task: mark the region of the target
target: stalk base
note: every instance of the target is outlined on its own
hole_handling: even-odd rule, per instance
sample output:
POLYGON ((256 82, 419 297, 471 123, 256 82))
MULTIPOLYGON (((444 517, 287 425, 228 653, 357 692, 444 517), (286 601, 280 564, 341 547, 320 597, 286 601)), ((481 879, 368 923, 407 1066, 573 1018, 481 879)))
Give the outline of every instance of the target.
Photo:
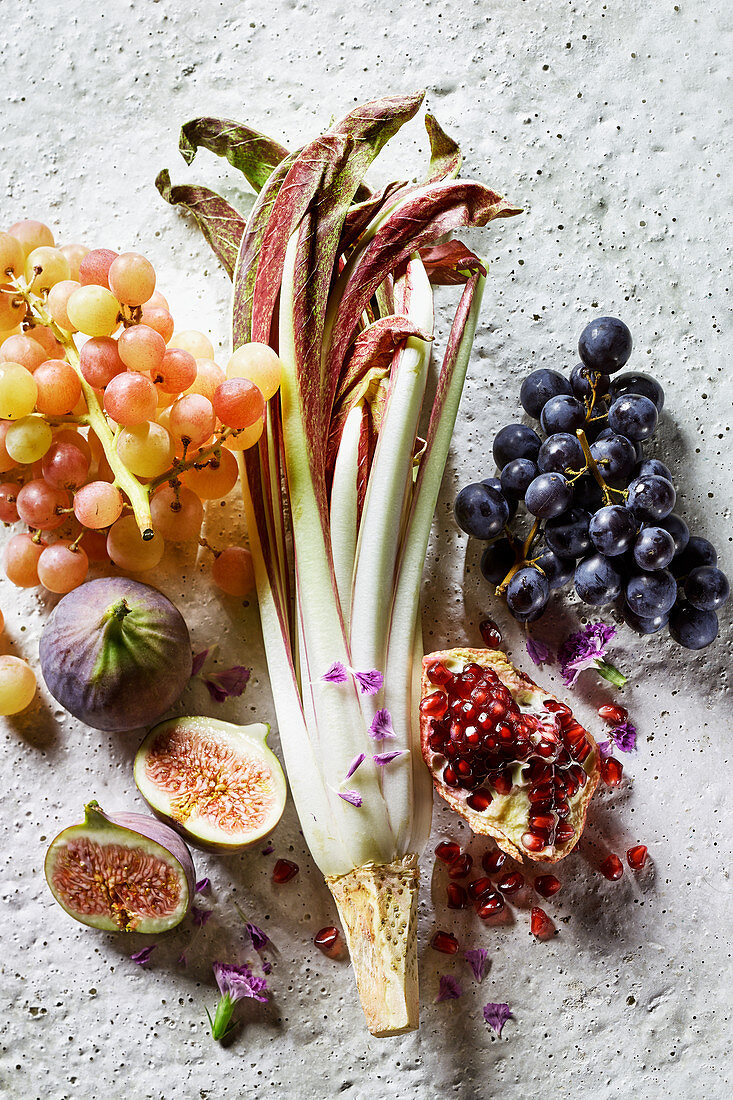
POLYGON ((362 1005, 369 1030, 375 1036, 390 1036, 417 1029, 419 1024, 417 936, 418 856, 411 853, 386 865, 367 864, 340 876, 327 876, 326 881, 335 900, 345 933, 362 1005))

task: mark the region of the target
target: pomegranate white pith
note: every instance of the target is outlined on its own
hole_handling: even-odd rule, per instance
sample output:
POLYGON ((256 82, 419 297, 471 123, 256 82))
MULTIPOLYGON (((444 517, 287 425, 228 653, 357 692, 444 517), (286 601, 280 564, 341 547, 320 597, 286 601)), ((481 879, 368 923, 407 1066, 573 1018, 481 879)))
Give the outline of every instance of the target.
POLYGON ((504 654, 496 650, 457 649, 430 654, 423 659, 421 714, 422 752, 439 794, 468 821, 474 832, 493 836, 499 847, 519 861, 555 862, 569 853, 581 837, 588 805, 599 779, 599 754, 594 739, 574 718, 569 708, 512 666, 504 654))

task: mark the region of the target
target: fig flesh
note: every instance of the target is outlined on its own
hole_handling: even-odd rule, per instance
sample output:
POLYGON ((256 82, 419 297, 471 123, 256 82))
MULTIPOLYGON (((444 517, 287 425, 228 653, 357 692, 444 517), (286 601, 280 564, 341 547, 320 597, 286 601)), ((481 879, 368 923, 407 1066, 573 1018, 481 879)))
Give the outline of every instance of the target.
POLYGON ((186 845, 174 831, 148 815, 131 813, 106 814, 95 800, 85 807, 85 822, 64 829, 51 843, 45 859, 45 874, 49 887, 57 902, 77 921, 102 930, 158 934, 175 927, 187 914, 195 893, 194 865, 186 845))
POLYGON ((191 676, 192 658, 189 632, 179 611, 162 593, 147 585, 122 577, 111 577, 89 581, 66 595, 58 604, 43 631, 39 649, 42 674, 51 694, 67 711, 93 728, 109 731, 126 731, 158 721, 179 697, 191 676))
POLYGON ((424 658, 420 710, 422 756, 431 771, 436 791, 467 820, 474 833, 493 836, 499 848, 519 861, 556 862, 573 850, 583 832, 588 806, 600 777, 600 756, 595 740, 577 721, 568 707, 513 666, 499 650, 457 649, 430 654, 424 658))
POLYGON ((216 851, 236 851, 259 841, 273 829, 282 815, 286 798, 286 784, 281 764, 265 743, 271 729, 262 723, 240 726, 206 717, 196 716, 172 719, 159 724, 146 737, 136 755, 134 769, 135 781, 143 797, 156 814, 201 847, 216 851))

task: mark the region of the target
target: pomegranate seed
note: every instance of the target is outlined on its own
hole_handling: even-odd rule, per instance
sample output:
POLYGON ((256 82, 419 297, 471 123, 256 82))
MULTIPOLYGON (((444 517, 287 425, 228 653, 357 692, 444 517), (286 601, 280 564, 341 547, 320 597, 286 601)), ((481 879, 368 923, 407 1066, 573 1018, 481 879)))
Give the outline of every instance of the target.
POLYGON ((480 919, 487 919, 501 912, 504 908, 504 901, 498 893, 490 893, 479 898, 475 905, 476 912, 480 919))
POLYGON ((621 861, 618 856, 612 853, 600 864, 599 869, 604 876, 611 881, 615 881, 621 878, 623 874, 623 866, 621 861))
POLYGON ((539 907, 533 907, 531 910, 531 921, 530 925, 532 934, 539 939, 549 937, 554 931, 554 926, 552 921, 545 911, 539 907))
POLYGON ((314 944, 326 955, 333 958, 338 956, 341 952, 343 947, 342 939, 339 930, 333 926, 326 926, 318 931, 314 938, 314 944))
POLYGON ((455 937, 452 933, 443 931, 437 931, 434 936, 431 942, 431 947, 436 951, 450 955, 455 955, 459 949, 459 944, 455 937))
POLYGON ((436 691, 422 698, 419 707, 421 714, 431 717, 441 718, 446 714, 448 707, 447 697, 443 691, 436 691))
POLYGON ((445 743, 445 736, 439 733, 435 732, 428 737, 428 745, 433 752, 439 752, 443 747, 445 743))
POLYGON ((472 809, 478 812, 484 812, 488 807, 492 800, 492 796, 490 792, 482 788, 470 795, 467 799, 467 805, 472 809))
POLYGON ((485 619, 479 625, 479 630, 482 638, 487 648, 492 649, 496 649, 500 647, 502 643, 502 635, 496 623, 490 619, 485 619))
POLYGON ((552 799, 553 793, 553 785, 549 782, 543 782, 532 787, 527 795, 531 805, 540 804, 552 799))
POLYGON ((461 853, 460 845, 455 841, 445 840, 438 843, 435 849, 435 854, 443 863, 452 864, 461 853))
POLYGON ((648 854, 648 848, 642 844, 630 847, 626 853, 628 865, 634 870, 642 870, 646 863, 648 854))
POLYGON ((467 908, 468 900, 465 889, 457 883, 452 882, 447 885, 447 906, 452 909, 463 909, 467 908))
POLYGON ((459 785, 457 774, 453 767, 449 765, 443 770, 443 781, 448 786, 455 787, 459 785))
POLYGON ((601 762, 601 776, 608 787, 618 787, 621 782, 623 774, 623 766, 615 757, 608 757, 601 762))
POLYGON ((504 875, 498 880, 497 885, 498 889, 503 893, 508 895, 512 895, 519 891, 524 886, 525 880, 523 875, 518 870, 504 875))
POLYGON ((591 750, 590 744, 584 736, 582 741, 575 745, 571 750, 571 754, 575 760, 581 763, 585 761, 590 754, 591 750))
POLYGON ((532 813, 529 817, 530 829, 537 832, 541 830, 551 830, 556 824, 554 814, 536 814, 532 813))
POLYGON ((553 875, 544 875, 537 877, 534 881, 534 888, 539 894, 545 898, 550 898, 561 889, 561 882, 553 875))
POLYGON ((298 874, 299 866, 295 863, 286 859, 278 859, 274 865, 272 873, 272 881, 277 884, 282 884, 286 883, 292 879, 298 874))
POLYGON ((599 707, 597 712, 600 717, 610 724, 617 725, 628 719, 628 711, 622 706, 615 704, 607 704, 599 707))
POLYGON ((449 868, 449 876, 454 879, 465 877, 470 871, 473 863, 473 859, 467 852, 454 859, 449 868))
POLYGON ((556 828, 555 841, 557 845, 563 845, 575 837, 575 831, 569 823, 562 823, 556 828))
POLYGON ((482 867, 488 875, 497 874, 503 870, 508 862, 508 856, 504 852, 497 848, 484 853, 482 859, 482 867))
POLYGON ((534 747, 534 751, 540 756, 546 759, 553 758, 556 756, 558 749, 557 743, 544 738, 543 737, 534 747))
POLYGON ((513 781, 510 773, 506 769, 496 775, 492 784, 498 793, 502 795, 507 795, 511 792, 513 785, 513 781))
POLYGON ((430 664, 427 669, 427 678, 433 683, 441 686, 445 686, 449 684, 453 681, 453 674, 440 662, 437 661, 430 664))
POLYGON ((475 901, 493 890, 493 886, 491 880, 487 877, 482 877, 469 883, 467 887, 467 893, 471 900, 475 901))
POLYGON ((529 851, 536 852, 540 851, 547 846, 547 840, 542 836, 529 831, 524 833, 521 839, 522 845, 529 851))
POLYGON ((528 779, 535 785, 551 779, 553 774, 553 770, 551 766, 539 760, 533 759, 530 763, 527 771, 528 779))
POLYGON ((543 704, 545 710, 551 713, 557 713, 563 715, 571 715, 572 713, 568 706, 554 699, 544 699, 543 704))

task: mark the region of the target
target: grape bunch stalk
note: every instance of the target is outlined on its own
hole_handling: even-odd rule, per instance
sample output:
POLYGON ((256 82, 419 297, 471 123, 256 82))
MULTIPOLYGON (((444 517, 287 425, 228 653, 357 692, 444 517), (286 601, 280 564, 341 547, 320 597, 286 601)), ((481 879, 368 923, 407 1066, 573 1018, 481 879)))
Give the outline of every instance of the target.
MULTIPOLYGON (((234 351, 225 371, 215 363, 213 346, 205 335, 192 329, 175 333, 168 302, 157 287, 154 266, 141 254, 71 244, 57 247, 50 229, 39 221, 21 221, 0 234, 0 521, 25 526, 6 543, 4 561, 7 577, 21 588, 42 585, 53 593, 67 593, 85 580, 91 562, 106 563, 134 573, 157 567, 167 542, 199 541, 206 501, 224 498, 239 479, 238 453, 256 444, 263 430, 268 401, 280 389, 281 363, 275 352, 263 344, 246 344, 234 351)), ((243 597, 255 587, 251 555, 244 547, 213 550, 212 580, 227 593, 243 597)))
POLYGON ((572 582, 579 598, 593 607, 616 605, 626 622, 640 633, 651 634, 667 626, 673 639, 685 648, 700 649, 711 643, 719 633, 717 613, 729 596, 728 578, 717 566, 717 552, 708 540, 690 533, 684 520, 673 511, 677 495, 669 468, 657 458, 644 458, 643 443, 653 437, 664 402, 663 387, 649 374, 631 371, 619 373, 631 356, 632 340, 628 327, 618 318, 602 317, 587 324, 577 344, 580 360, 568 376, 547 367, 534 370, 523 381, 519 398, 526 414, 539 421, 544 438, 524 422, 505 425, 495 437, 492 452, 499 474, 465 486, 456 496, 454 512, 458 525, 471 536, 488 542, 481 559, 481 571, 518 621, 528 623, 539 619, 548 605, 550 593, 572 582), (532 523, 524 538, 510 528, 522 501, 532 523))

